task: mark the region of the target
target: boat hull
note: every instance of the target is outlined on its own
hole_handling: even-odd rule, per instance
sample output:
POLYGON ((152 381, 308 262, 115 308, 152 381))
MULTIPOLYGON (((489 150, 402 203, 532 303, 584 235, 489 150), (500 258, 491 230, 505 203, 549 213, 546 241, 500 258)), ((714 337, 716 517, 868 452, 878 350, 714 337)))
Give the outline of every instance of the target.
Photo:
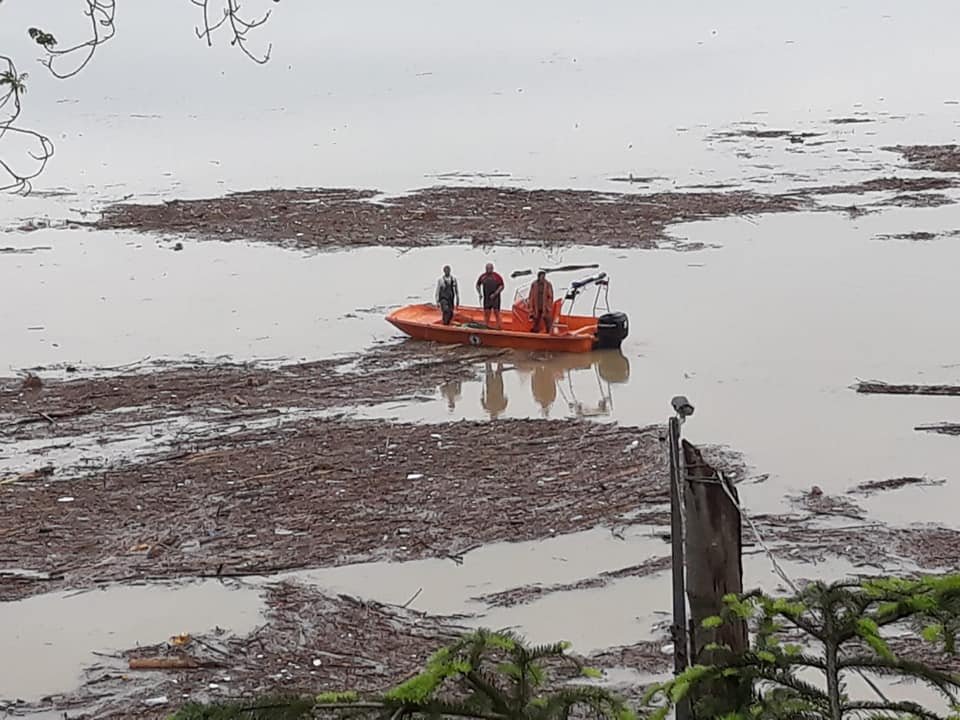
POLYGON ((463 307, 458 309, 452 324, 446 326, 441 322, 439 309, 431 305, 412 305, 399 308, 387 316, 386 320, 411 337, 440 343, 469 345, 479 347, 508 348, 531 351, 580 353, 592 351, 596 341, 596 318, 579 316, 560 316, 555 333, 533 333, 520 328, 525 324, 509 312, 502 313, 503 330, 472 327, 465 327, 462 323, 483 323, 483 311, 479 308, 463 307))

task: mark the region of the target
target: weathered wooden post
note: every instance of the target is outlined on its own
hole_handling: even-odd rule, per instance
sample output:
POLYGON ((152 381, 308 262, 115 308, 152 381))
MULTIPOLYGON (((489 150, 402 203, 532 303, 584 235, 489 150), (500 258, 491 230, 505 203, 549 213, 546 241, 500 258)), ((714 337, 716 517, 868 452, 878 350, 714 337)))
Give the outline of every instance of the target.
MULTIPOLYGON (((682 457, 684 470, 685 552, 687 567, 686 586, 690 609, 690 655, 692 663, 706 665, 720 661, 726 652, 741 653, 747 649, 747 630, 745 621, 731 621, 716 627, 703 627, 704 619, 723 614, 724 596, 743 592, 741 521, 738 496, 735 486, 704 461, 701 452, 687 441, 682 441, 682 457), (725 646, 728 650, 706 649, 713 645, 725 646)), ((709 717, 719 717, 735 711, 747 702, 751 688, 736 678, 728 678, 716 682, 696 693, 691 701, 695 707, 700 699, 709 703, 709 717)))

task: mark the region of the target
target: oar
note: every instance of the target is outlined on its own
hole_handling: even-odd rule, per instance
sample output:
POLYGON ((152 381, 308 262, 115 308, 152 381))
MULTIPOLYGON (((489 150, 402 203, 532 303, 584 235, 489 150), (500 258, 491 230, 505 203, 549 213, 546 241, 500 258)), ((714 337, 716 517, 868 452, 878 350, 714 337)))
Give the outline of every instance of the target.
MULTIPOLYGON (((558 272, 576 271, 588 269, 595 269, 600 267, 599 264, 584 264, 580 265, 567 265, 550 268, 539 268, 547 273, 558 272)), ((514 278, 531 275, 534 271, 531 269, 512 271, 510 278, 514 278)))

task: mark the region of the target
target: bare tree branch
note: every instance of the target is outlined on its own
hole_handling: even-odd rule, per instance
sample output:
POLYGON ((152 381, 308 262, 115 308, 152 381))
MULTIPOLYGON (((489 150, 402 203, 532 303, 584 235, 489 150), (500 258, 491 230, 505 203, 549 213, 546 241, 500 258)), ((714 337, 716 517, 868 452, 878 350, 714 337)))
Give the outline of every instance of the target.
POLYGON ((198 38, 207 42, 208 46, 212 45, 212 35, 218 30, 226 25, 232 33, 230 44, 237 47, 250 59, 259 64, 264 64, 269 61, 272 49, 272 44, 268 45, 266 51, 261 55, 256 54, 247 47, 247 36, 249 32, 265 24, 270 18, 272 11, 268 10, 260 18, 250 19, 241 14, 240 0, 225 0, 218 20, 211 22, 211 0, 191 0, 192 3, 201 9, 202 13, 203 24, 195 29, 198 38))
MULTIPOLYGON (((53 142, 41 133, 15 125, 22 111, 22 98, 26 90, 27 73, 18 73, 12 59, 0 54, 0 141, 16 136, 36 145, 35 150, 27 150, 26 155, 37 165, 27 173, 16 171, 12 164, 0 157, 0 192, 12 191, 26 195, 32 189, 31 181, 42 173, 54 152, 53 142)), ((48 55, 40 61, 56 79, 68 79, 78 74, 90 63, 98 47, 113 38, 116 32, 115 20, 117 0, 82 0, 86 6, 84 13, 90 24, 89 37, 85 41, 60 49, 55 35, 37 28, 29 28, 28 34, 48 55), (62 70, 69 59, 77 63, 62 70)), ((257 64, 266 64, 271 57, 272 43, 260 55, 248 48, 248 34, 266 23, 270 18, 272 9, 254 19, 242 12, 240 0, 189 0, 202 11, 202 24, 195 29, 197 37, 212 46, 214 33, 227 27, 231 36, 230 43, 257 64), (222 4, 217 14, 212 7, 222 4)))
POLYGON ((97 47, 111 39, 115 34, 116 30, 115 26, 116 0, 84 0, 87 6, 84 13, 89 19, 91 27, 91 35, 88 40, 61 50, 54 49, 56 44, 55 38, 47 34, 45 39, 54 41, 44 44, 49 56, 41 61, 49 70, 53 76, 59 79, 66 79, 72 77, 82 71, 92 59, 97 47), (58 61, 66 57, 80 55, 82 59, 78 65, 69 70, 61 72, 56 66, 58 61))
POLYGON ((29 172, 19 172, 7 161, 0 157, 0 192, 12 192, 26 195, 32 189, 31 181, 42 173, 54 152, 53 144, 49 138, 35 131, 19 127, 15 124, 22 111, 21 97, 26 91, 27 74, 18 72, 12 58, 0 55, 0 67, 5 67, 0 73, 0 142, 12 136, 24 137, 36 144, 37 150, 28 150, 26 154, 36 163, 35 167, 29 172))

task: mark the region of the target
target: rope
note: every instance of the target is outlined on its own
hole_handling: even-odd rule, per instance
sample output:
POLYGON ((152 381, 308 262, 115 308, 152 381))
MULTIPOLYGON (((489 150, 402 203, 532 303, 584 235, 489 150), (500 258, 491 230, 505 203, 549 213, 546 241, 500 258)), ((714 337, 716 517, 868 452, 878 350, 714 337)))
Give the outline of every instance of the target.
MULTIPOLYGON (((788 576, 767 544, 760 533, 755 523, 731 491, 729 485, 722 472, 717 471, 724 493, 738 511, 741 518, 747 521, 757 541, 768 557, 776 573, 796 595, 800 592, 795 582, 788 576)), ((856 669, 855 671, 883 702, 887 703, 891 702, 882 691, 862 670, 856 669)))
POLYGON ((799 588, 793 580, 788 576, 767 544, 760 533, 755 523, 736 498, 732 493, 723 473, 718 471, 721 487, 728 498, 738 511, 742 519, 746 520, 750 527, 757 541, 768 557, 776 573, 786 584, 792 592, 799 593, 799 588))

